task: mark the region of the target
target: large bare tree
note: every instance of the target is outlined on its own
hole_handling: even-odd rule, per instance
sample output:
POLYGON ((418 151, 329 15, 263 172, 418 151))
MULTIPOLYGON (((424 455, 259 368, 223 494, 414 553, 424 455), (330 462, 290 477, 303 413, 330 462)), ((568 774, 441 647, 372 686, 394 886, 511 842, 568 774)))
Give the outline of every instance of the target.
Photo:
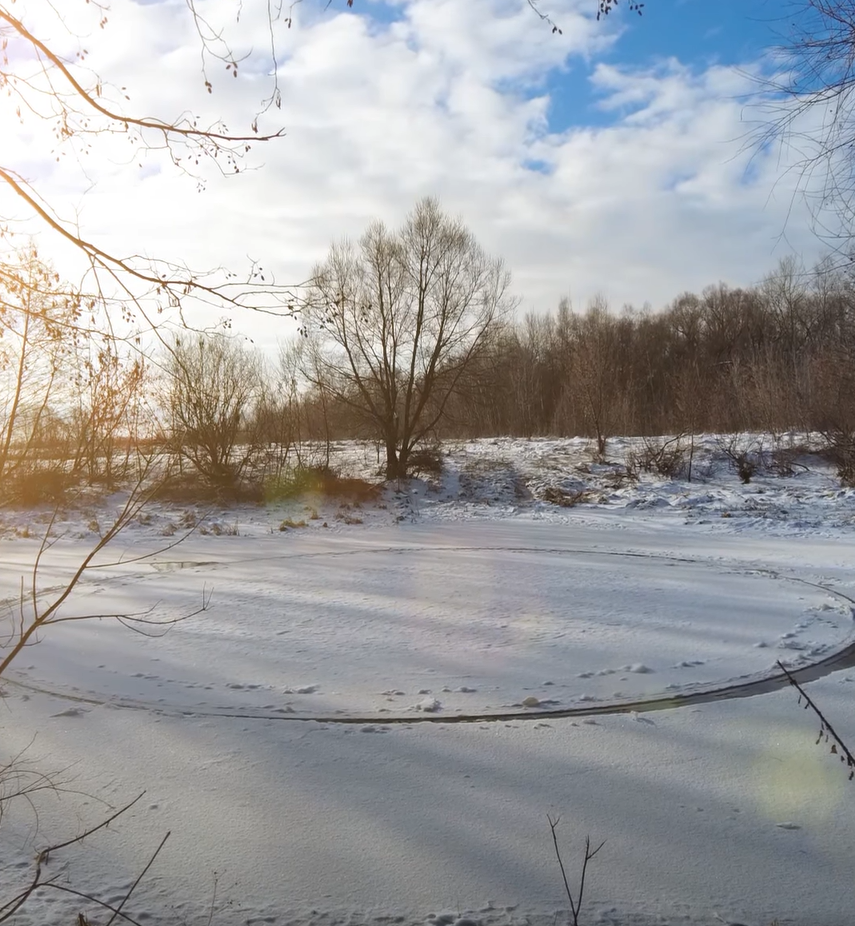
POLYGON ((314 344, 305 373, 314 386, 350 407, 355 415, 365 419, 386 448, 386 478, 404 477, 412 448, 441 422, 450 397, 463 387, 468 372, 504 316, 514 307, 508 292, 510 277, 501 260, 487 256, 461 221, 444 214, 435 198, 425 198, 416 205, 401 229, 393 233, 378 221, 370 226, 357 245, 347 240, 333 246, 326 261, 313 270, 305 317, 314 344))

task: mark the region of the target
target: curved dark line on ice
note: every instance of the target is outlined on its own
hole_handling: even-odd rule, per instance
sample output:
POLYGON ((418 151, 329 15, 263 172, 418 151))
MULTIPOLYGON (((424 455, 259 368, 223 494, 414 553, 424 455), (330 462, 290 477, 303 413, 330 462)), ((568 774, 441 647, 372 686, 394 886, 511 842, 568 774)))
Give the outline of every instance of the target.
MULTIPOLYGON (((762 695, 787 687, 790 682, 782 672, 759 679, 692 692, 630 701, 547 710, 521 710, 493 713, 443 715, 437 714, 394 715, 388 717, 378 714, 344 716, 330 715, 300 715, 293 713, 260 713, 168 707, 144 702, 66 693, 9 678, 4 682, 19 688, 73 702, 131 710, 145 711, 166 716, 178 716, 272 721, 311 722, 322 724, 376 726, 409 725, 420 723, 443 724, 461 724, 592 717, 673 709, 714 702, 762 695)), ((837 671, 855 666, 855 642, 851 642, 841 650, 813 664, 789 671, 799 684, 811 682, 837 671)))

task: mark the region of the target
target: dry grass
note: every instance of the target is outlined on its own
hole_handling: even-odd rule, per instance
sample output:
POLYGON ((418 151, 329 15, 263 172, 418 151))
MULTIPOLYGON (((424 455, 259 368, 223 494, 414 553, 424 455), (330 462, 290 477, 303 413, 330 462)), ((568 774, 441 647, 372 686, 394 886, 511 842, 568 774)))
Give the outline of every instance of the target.
POLYGON ((341 476, 333 470, 325 467, 299 467, 291 470, 278 480, 266 487, 265 498, 269 501, 277 501, 309 496, 315 499, 347 500, 353 503, 373 502, 379 498, 382 490, 381 486, 359 478, 341 476))

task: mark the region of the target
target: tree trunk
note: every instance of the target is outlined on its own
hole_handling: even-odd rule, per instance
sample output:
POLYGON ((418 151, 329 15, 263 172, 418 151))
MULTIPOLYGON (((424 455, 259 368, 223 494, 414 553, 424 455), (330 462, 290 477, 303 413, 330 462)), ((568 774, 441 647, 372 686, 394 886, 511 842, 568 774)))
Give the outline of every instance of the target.
POLYGON ((386 463, 385 474, 387 480, 393 480, 399 478, 399 462, 396 444, 395 440, 386 437, 386 463))
POLYGON ((407 474, 409 459, 410 449, 405 443, 401 448, 398 454, 398 466, 399 478, 406 478, 407 474))

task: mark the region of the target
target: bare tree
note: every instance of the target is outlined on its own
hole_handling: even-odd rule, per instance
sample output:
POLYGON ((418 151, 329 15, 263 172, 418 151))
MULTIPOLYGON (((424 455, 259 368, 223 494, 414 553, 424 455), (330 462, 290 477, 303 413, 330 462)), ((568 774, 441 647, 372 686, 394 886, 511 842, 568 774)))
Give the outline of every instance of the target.
POLYGON ((188 461, 211 486, 222 491, 235 491, 256 450, 252 436, 247 434, 247 426, 253 419, 254 407, 260 396, 262 378, 259 356, 234 339, 218 334, 177 339, 166 358, 165 367, 166 378, 162 398, 170 434, 172 452, 188 461))
POLYGON ((630 375, 625 363, 625 353, 620 348, 618 320, 610 314, 608 304, 604 297, 598 295, 591 302, 586 313, 580 316, 574 315, 568 305, 564 306, 563 327, 566 344, 564 350, 570 362, 562 396, 557 411, 558 423, 565 427, 581 419, 585 431, 596 439, 596 454, 599 460, 605 459, 607 440, 626 417, 625 408, 632 394, 630 375))
POLYGON ((461 221, 444 215, 435 199, 427 198, 418 203, 398 232, 391 232, 380 222, 370 225, 357 246, 347 241, 333 246, 325 263, 315 268, 311 280, 306 316, 314 341, 313 362, 304 372, 315 385, 352 409, 354 414, 371 422, 386 451, 386 477, 404 477, 411 449, 442 420, 449 399, 458 389, 501 318, 514 306, 508 294, 510 278, 501 261, 487 256, 461 221))
POLYGON ((72 474, 85 477, 90 484, 100 480, 108 487, 114 487, 117 480, 126 477, 133 464, 133 456, 142 437, 141 428, 146 418, 143 390, 147 377, 145 358, 135 351, 121 350, 122 343, 113 338, 90 338, 83 344, 75 360, 75 403, 72 409, 69 424, 70 449, 73 454, 72 474))
POLYGON ((0 404, 0 482, 3 498, 14 497, 23 473, 44 479, 44 473, 33 473, 43 461, 43 439, 46 423, 51 417, 51 404, 58 402, 73 373, 75 350, 80 341, 88 336, 90 330, 80 316, 84 307, 79 295, 61 281, 51 266, 42 260, 34 245, 30 244, 0 258, 0 404))
POLYGON ((851 231, 855 215, 855 71, 855 0, 793 0, 787 4, 786 19, 788 30, 777 49, 780 69, 776 76, 762 81, 761 88, 766 98, 766 121, 760 125, 756 140, 760 149, 775 141, 796 157, 793 168, 814 215, 817 233, 848 255, 851 250, 851 231))

